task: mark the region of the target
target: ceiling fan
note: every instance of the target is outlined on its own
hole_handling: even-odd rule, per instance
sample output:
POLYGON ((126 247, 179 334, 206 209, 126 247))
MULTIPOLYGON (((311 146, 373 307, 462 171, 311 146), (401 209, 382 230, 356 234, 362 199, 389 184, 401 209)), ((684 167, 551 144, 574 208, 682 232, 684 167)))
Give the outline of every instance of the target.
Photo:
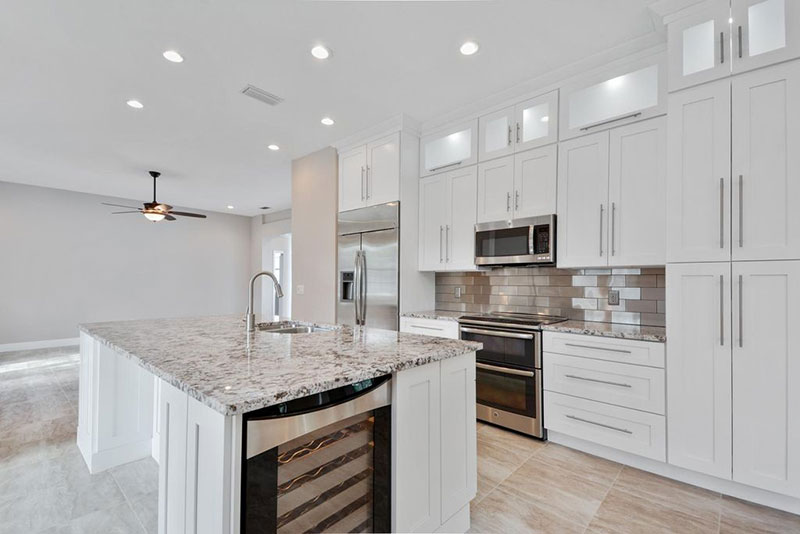
POLYGON ((126 211, 112 212, 112 214, 141 213, 149 220, 153 222, 158 222, 162 220, 172 221, 176 220, 174 215, 198 218, 206 218, 206 215, 188 212, 176 211, 172 211, 172 206, 157 202, 156 197, 156 179, 162 174, 157 171, 149 171, 150 176, 153 178, 153 201, 143 203, 144 208, 137 208, 135 207, 102 202, 103 205, 125 208, 129 208, 133 211, 126 211))

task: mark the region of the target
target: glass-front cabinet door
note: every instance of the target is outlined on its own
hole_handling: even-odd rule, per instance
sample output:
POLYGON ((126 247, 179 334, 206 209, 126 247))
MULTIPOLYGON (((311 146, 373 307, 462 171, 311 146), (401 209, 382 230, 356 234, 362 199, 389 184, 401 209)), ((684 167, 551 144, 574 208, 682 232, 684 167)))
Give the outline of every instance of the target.
POLYGON ((422 136, 420 143, 420 176, 425 176, 477 163, 478 133, 478 120, 476 119, 457 124, 422 136))
POLYGON ((554 143, 558 140, 558 91, 554 91, 526 101, 516 105, 514 109, 515 117, 515 127, 514 138, 516 145, 516 152, 554 143))
POLYGON ((730 45, 730 11, 728 0, 716 0, 710 5, 701 11, 669 24, 668 36, 669 76, 669 90, 674 91, 730 75, 732 56, 730 45))
POLYGON ((479 132, 480 137, 479 146, 479 161, 484 161, 498 157, 513 154, 515 141, 513 136, 514 124, 514 107, 510 107, 482 116, 479 120, 479 132))
POLYGON ((734 57, 733 72, 738 73, 800 56, 800 3, 796 0, 732 0, 731 22, 732 48, 734 57))

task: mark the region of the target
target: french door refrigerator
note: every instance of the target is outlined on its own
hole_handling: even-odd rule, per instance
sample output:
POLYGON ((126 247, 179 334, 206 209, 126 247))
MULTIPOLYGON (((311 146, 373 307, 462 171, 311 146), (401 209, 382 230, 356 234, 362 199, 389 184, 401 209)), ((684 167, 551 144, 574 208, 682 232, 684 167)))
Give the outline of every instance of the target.
POLYGON ((381 205, 340 212, 338 224, 338 270, 337 323, 354 326, 359 325, 398 331, 399 321, 399 202, 390 202, 381 205))

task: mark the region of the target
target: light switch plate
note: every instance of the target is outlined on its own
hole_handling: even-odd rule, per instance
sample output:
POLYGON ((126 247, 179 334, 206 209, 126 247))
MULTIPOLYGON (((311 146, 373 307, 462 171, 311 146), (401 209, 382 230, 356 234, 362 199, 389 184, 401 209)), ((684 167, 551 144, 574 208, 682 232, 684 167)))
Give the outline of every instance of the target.
POLYGON ((610 290, 609 293, 608 297, 608 301, 609 305, 619 305, 620 303, 620 298, 619 291, 617 290, 610 290))
POLYGON ((460 299, 462 294, 462 289, 460 286, 456 286, 454 289, 454 296, 456 299, 460 299))
POLYGON ((296 294, 299 295, 304 295, 304 285, 297 285, 296 288, 296 294))

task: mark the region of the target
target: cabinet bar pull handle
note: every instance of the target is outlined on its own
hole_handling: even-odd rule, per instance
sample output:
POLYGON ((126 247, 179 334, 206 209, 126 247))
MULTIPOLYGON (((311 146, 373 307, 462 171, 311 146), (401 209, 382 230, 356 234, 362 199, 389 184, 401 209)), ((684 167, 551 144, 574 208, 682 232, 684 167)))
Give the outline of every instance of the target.
POLYGON ((443 328, 440 328, 427 326, 412 324, 411 323, 410 327, 415 328, 428 330, 439 331, 443 331, 443 328))
POLYGON ((743 246, 743 192, 743 176, 741 173, 739 176, 739 247, 742 248, 743 246))
POLYGON ((520 143, 520 124, 518 123, 516 123, 516 142, 519 143, 520 143))
POLYGON ((461 165, 463 161, 457 161, 457 162, 429 169, 429 172, 433 172, 441 170, 449 167, 461 165))
POLYGON ((361 168, 361 201, 365 200, 365 194, 364 190, 365 184, 365 169, 363 165, 361 168))
POLYGON ((566 415, 567 418, 586 423, 609 429, 628 434, 632 434, 632 431, 622 428, 620 428, 589 420, 585 419, 572 415, 566 415))
POLYGON ((567 346, 597 350, 609 351, 614 352, 631 354, 631 350, 618 349, 602 347, 598 347, 578 344, 570 343, 565 343, 565 346, 567 346))
POLYGON ((600 207, 600 213, 599 236, 599 254, 602 258, 603 254, 603 222, 604 206, 601 202, 600 207))
POLYGON ((575 375, 567 374, 566 377, 569 378, 580 380, 593 382, 610 385, 618 386, 620 387, 631 388, 632 386, 631 384, 608 381, 579 376, 575 375))
POLYGON ((534 334, 519 333, 511 332, 499 331, 468 327, 461 326, 461 332, 478 334, 497 337, 517 339, 532 340, 536 337, 534 334))
POLYGON ((532 377, 534 376, 534 372, 530 371, 526 371, 503 367, 480 363, 476 363, 476 368, 481 369, 499 372, 506 374, 517 376, 532 377))
POLYGON ((719 275, 720 283, 720 345, 724 347, 724 275, 719 275))
POLYGON ((444 262, 443 261, 442 243, 443 241, 443 226, 440 225, 440 236, 439 234, 440 240, 440 247, 439 245, 440 253, 440 263, 444 262))
POLYGON ((724 177, 720 179, 720 206, 719 210, 720 214, 720 249, 724 249, 724 182, 724 177))
POLYGON ((509 192, 507 192, 507 212, 510 212, 511 208, 511 193, 509 192))
POLYGON ((724 64, 724 32, 720 32, 720 64, 724 64))
POLYGON ((520 195, 518 190, 516 191, 515 192, 515 210, 519 211, 519 199, 520 195))
POLYGON ((740 24, 738 27, 738 57, 742 59, 743 53, 743 46, 742 27, 740 24))
POLYGON ((508 141, 507 139, 508 146, 511 146, 512 142, 512 128, 510 124, 508 126, 508 141))
POLYGON ((368 164, 366 167, 366 199, 369 200, 370 196, 370 168, 368 164))
POLYGON ((446 228, 445 239, 445 252, 446 262, 450 262, 449 252, 450 248, 450 236, 449 238, 450 228, 448 224, 444 227, 446 228))
POLYGON ((740 274, 738 278, 739 292, 739 347, 742 348, 743 346, 743 319, 742 315, 743 309, 743 275, 740 274))
POLYGON ((611 229, 611 253, 613 257, 615 254, 615 212, 616 210, 614 201, 612 202, 612 206, 611 229))
POLYGON ((608 120, 588 126, 580 128, 580 131, 586 131, 593 128, 605 125, 626 119, 638 117, 642 115, 640 111, 632 114, 617 118, 608 120))

